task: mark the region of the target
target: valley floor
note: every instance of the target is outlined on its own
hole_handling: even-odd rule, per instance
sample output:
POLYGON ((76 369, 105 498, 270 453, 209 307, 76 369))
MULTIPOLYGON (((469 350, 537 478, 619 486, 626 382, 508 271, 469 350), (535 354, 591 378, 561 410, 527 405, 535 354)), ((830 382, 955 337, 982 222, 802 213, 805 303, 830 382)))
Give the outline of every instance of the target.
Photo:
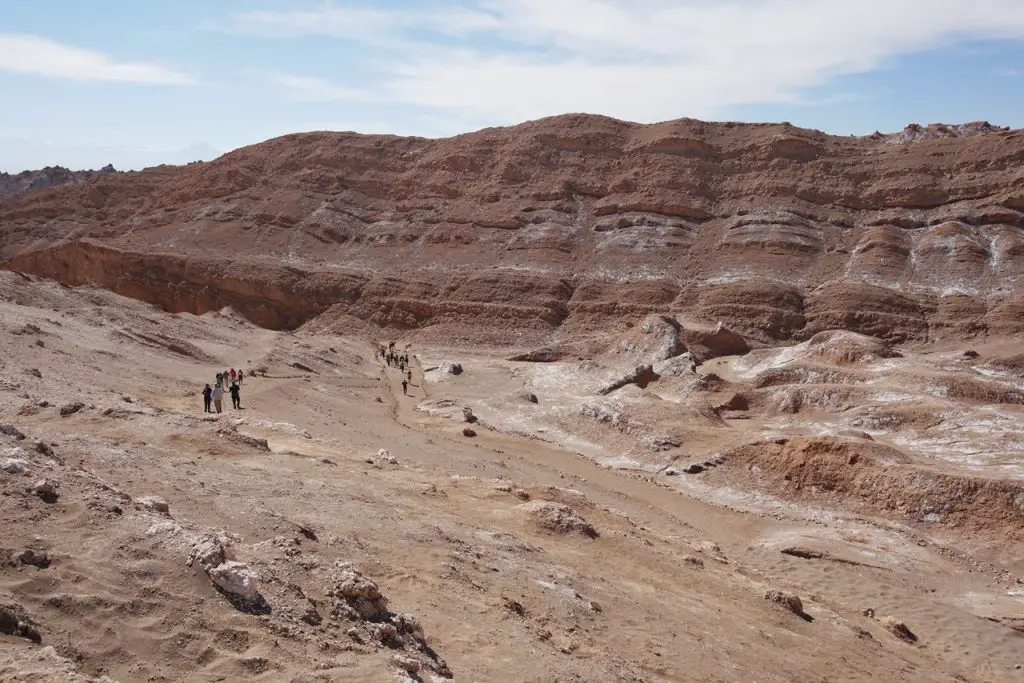
MULTIPOLYGON (((613 366, 515 363, 493 353, 410 347, 414 360, 409 397, 365 340, 266 331, 230 314, 171 315, 97 289, 74 289, 0 272, 0 423, 16 428, 0 438, 0 464, 13 473, 0 473, 0 631, 0 681, 347 681, 436 680, 477 681, 1024 681, 1024 547, 1012 509, 983 528, 968 521, 927 523, 907 514, 765 483, 769 466, 728 454, 749 443, 810 438, 818 424, 826 437, 919 453, 932 443, 931 472, 1017 480, 1014 439, 1022 415, 1010 403, 988 411, 990 420, 1019 423, 1001 431, 1001 446, 977 437, 985 456, 962 462, 940 457, 953 451, 931 431, 884 432, 877 411, 837 411, 820 402, 795 415, 757 406, 775 401, 747 388, 753 412, 694 413, 685 399, 709 373, 738 386, 760 371, 739 358, 715 359, 677 383, 626 388, 597 399, 591 387, 613 366), (215 588, 200 563, 186 564, 197 541, 209 533, 258 576, 258 599, 241 600, 215 588), (204 415, 199 391, 220 369, 245 368, 241 410, 204 415), (695 476, 667 471, 724 454, 728 457, 695 476), (363 617, 359 612, 376 584, 388 608, 363 617), (773 590, 800 596, 798 611, 764 598, 773 590), (858 417, 872 441, 839 435, 858 417), (462 362, 462 375, 442 374, 440 361, 462 362), (471 407, 479 421, 465 423, 462 406, 471 407)), ((914 393, 909 387, 872 385, 869 378, 849 391, 914 393)), ((981 404, 950 419, 966 420, 986 412, 981 404)), ((733 390, 724 386, 701 400, 717 401, 733 390)), ((937 370, 922 366, 905 371, 919 378, 937 370)))

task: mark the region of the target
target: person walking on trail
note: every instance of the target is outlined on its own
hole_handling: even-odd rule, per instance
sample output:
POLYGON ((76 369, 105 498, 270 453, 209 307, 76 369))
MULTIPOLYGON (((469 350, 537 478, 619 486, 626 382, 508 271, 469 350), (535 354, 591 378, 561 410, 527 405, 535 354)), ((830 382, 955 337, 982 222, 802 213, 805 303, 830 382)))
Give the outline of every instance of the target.
POLYGON ((408 384, 408 383, 404 378, 401 383, 402 384, 403 392, 404 395, 408 395, 408 390, 407 392, 408 384))
POLYGON ((212 398, 215 410, 218 414, 222 412, 222 402, 224 395, 224 391, 220 383, 212 391, 212 398))
POLYGON ((212 396, 213 390, 209 384, 206 384, 202 392, 203 397, 204 401, 204 412, 208 413, 212 412, 211 406, 212 400, 212 396))
POLYGON ((238 375, 237 380, 240 386, 243 382, 243 372, 240 368, 238 371, 238 375))
POLYGON ((229 372, 230 381, 233 383, 237 380, 237 374, 234 368, 231 368, 229 372))
POLYGON ((408 380, 411 384, 412 377, 412 373, 411 368, 409 371, 408 369, 407 376, 408 380))
POLYGON ((230 392, 232 401, 233 409, 241 409, 240 402, 240 387, 236 382, 231 384, 230 388, 230 392))

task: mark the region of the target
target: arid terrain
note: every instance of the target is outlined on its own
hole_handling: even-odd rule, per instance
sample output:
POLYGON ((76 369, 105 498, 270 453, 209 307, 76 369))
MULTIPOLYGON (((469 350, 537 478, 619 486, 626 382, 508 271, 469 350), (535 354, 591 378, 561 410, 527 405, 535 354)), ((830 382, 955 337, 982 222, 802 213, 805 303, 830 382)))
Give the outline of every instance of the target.
POLYGON ((329 133, 284 137, 204 164, 115 174, 0 199, 0 454, 0 681, 501 681, 1024 682, 1024 133, 986 126, 909 128, 901 134, 842 139, 796 128, 678 121, 649 127, 574 115, 438 141, 329 133), (240 410, 204 414, 200 390, 225 368, 244 369, 240 410), (411 382, 377 355, 377 344, 390 340, 411 357, 411 382))

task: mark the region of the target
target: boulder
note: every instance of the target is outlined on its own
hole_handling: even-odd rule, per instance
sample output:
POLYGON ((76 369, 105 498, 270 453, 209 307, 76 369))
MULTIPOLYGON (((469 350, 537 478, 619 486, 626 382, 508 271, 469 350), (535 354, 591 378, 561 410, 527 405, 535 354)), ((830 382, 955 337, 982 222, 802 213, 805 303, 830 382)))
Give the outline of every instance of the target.
POLYGON ((664 377, 681 377, 694 374, 697 364, 691 353, 687 352, 676 356, 663 360, 657 362, 652 365, 652 370, 659 378, 664 377))
POLYGON ((561 534, 579 534, 592 539, 600 536, 595 527, 578 514, 572 507, 564 504, 547 501, 532 501, 518 506, 519 510, 527 514, 538 526, 549 531, 561 534))
POLYGON ((886 616, 881 619, 881 624, 891 633, 898 638, 909 643, 914 643, 918 641, 918 637, 912 632, 904 622, 891 616, 886 616))
POLYGON ((442 363, 438 366, 438 370, 441 374, 448 375, 461 375, 463 372, 463 368, 460 363, 447 361, 442 363))
POLYGON ((802 601, 797 595, 777 590, 769 590, 763 595, 764 599, 782 606, 795 614, 802 616, 804 615, 802 601))
POLYGON ((24 638, 35 643, 41 643, 41 637, 35 623, 21 606, 10 599, 10 596, 0 596, 0 634, 24 638))
POLYGON ((208 572, 227 561, 235 559, 230 543, 230 539, 222 532, 212 532, 200 536, 193 544, 186 562, 187 566, 197 566, 208 572))
POLYGON ((533 362, 542 363, 555 362, 561 360, 563 356, 562 352, 549 348, 542 348, 511 356, 506 360, 517 362, 533 362))
POLYGON ((57 484, 49 479, 40 479, 31 486, 31 492, 38 496, 46 498, 55 498, 57 494, 57 484))
POLYGON ((657 377, 651 364, 642 364, 634 367, 623 373, 614 375, 606 380, 597 388, 596 393, 600 395, 606 395, 629 384, 636 384, 642 388, 652 381, 654 381, 657 377))
POLYGON ((0 433, 8 436, 20 441, 25 439, 27 437, 22 432, 12 425, 8 424, 0 424, 0 433))
POLYGON ((85 408, 85 404, 81 402, 77 401, 60 406, 59 413, 61 417, 66 417, 79 412, 85 408))
POLYGON ((399 465, 399 460, 391 454, 389 450, 382 448, 378 450, 376 455, 379 460, 386 463, 394 465, 399 465))
POLYGON ((821 559, 825 557, 825 553, 810 549, 797 546, 781 548, 780 553, 804 559, 821 559))
POLYGON ((52 562, 52 558, 45 550, 25 549, 13 558, 19 564, 27 566, 34 566, 41 569, 48 568, 52 562))
POLYGON ((749 345, 742 336, 726 327, 721 321, 714 328, 699 328, 694 326, 688 327, 684 325, 680 333, 681 339, 699 364, 715 358, 723 356, 741 355, 750 351, 749 345))
POLYGON ((24 459, 14 457, 0 458, 0 470, 11 475, 26 475, 30 470, 30 462, 24 459))
POLYGON ((259 597, 258 583, 259 578, 255 571, 250 568, 246 563, 229 560, 211 569, 207 572, 212 582, 226 592, 248 600, 259 597))
POLYGON ((163 499, 157 496, 146 496, 134 500, 134 502, 143 509, 160 514, 169 515, 169 504, 163 499))
POLYGON ((387 612, 387 600, 381 593, 377 584, 363 575, 352 564, 341 562, 336 565, 336 571, 332 580, 333 586, 328 589, 327 595, 336 599, 338 603, 334 611, 335 616, 348 619, 374 620, 387 612))

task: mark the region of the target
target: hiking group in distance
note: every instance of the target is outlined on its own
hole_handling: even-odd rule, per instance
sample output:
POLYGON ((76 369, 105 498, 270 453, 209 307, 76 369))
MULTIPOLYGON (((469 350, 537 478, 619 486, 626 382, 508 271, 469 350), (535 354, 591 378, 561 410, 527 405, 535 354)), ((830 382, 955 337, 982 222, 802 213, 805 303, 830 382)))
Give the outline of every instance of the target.
POLYGON ((204 403, 204 413, 221 413, 225 388, 231 397, 233 409, 238 410, 242 409, 240 403, 240 392, 244 377, 243 371, 232 368, 228 371, 218 372, 213 386, 206 384, 202 392, 204 403))
POLYGON ((395 351, 396 341, 390 341, 387 346, 383 344, 378 345, 375 349, 375 357, 383 359, 389 367, 396 367, 401 374, 402 378, 401 383, 404 395, 408 395, 408 387, 412 380, 412 371, 410 362, 410 358, 407 351, 403 353, 395 351))

